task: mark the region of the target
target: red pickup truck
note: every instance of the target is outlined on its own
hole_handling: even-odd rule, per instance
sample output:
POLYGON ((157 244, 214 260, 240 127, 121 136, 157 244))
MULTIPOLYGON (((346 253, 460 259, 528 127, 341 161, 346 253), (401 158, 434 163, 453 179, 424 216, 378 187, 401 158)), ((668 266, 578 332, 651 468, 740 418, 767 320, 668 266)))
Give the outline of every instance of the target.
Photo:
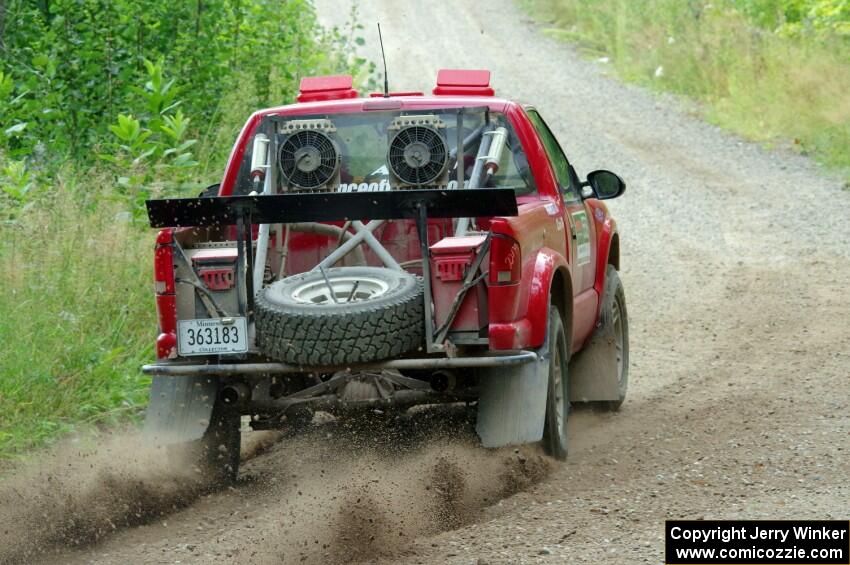
POLYGON ((252 429, 304 427, 316 409, 338 415, 367 410, 400 411, 419 404, 459 403, 476 412, 476 430, 485 447, 542 441, 546 450, 559 460, 567 456, 567 420, 571 404, 582 402, 616 410, 625 399, 628 370, 628 330, 625 298, 619 277, 620 243, 615 222, 602 201, 622 195, 626 184, 614 173, 597 169, 581 179, 535 107, 496 97, 487 71, 441 70, 431 96, 418 92, 386 92, 360 97, 348 76, 304 78, 297 103, 254 112, 237 138, 221 182, 195 198, 152 200, 147 203, 151 226, 160 228, 155 247, 155 296, 159 325, 155 362, 142 369, 154 377, 144 430, 158 441, 187 445, 216 479, 233 479, 238 471, 241 417, 249 416, 252 429))

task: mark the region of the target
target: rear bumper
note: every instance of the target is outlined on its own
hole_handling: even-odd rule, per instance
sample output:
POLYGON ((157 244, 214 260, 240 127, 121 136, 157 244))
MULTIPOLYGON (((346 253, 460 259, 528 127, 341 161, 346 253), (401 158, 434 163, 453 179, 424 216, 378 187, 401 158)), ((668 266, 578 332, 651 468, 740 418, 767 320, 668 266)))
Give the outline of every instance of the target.
POLYGON ((266 363, 238 363, 192 364, 181 362, 162 362, 143 366, 142 371, 146 374, 156 376, 216 376, 239 375, 266 375, 316 372, 327 373, 347 370, 351 371, 393 369, 399 370, 410 369, 440 369, 490 367, 506 367, 520 365, 536 361, 538 357, 535 352, 523 350, 494 355, 458 357, 437 357, 398 359, 351 366, 298 366, 272 362, 266 363))

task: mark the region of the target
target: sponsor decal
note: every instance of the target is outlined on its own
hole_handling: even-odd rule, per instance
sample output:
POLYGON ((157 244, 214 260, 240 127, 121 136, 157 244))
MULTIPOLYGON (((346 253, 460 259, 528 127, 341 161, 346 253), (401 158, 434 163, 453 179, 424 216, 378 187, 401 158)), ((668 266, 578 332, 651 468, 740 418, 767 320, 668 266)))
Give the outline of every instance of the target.
POLYGON ((571 219, 575 230, 576 252, 576 261, 578 265, 583 265, 590 262, 591 248, 588 217, 585 211, 571 212, 571 219))
MULTIPOLYGON (((388 179, 384 178, 377 182, 345 183, 341 183, 336 190, 336 192, 346 193, 361 192, 381 192, 393 190, 392 189, 388 179)), ((452 180, 447 183, 446 188, 451 190, 457 188, 457 180, 452 180)), ((464 188, 469 188, 469 180, 464 180, 464 188)))
POLYGON ((381 179, 381 181, 368 183, 364 182, 360 183, 341 183, 336 192, 344 192, 348 193, 353 192, 377 192, 390 191, 390 185, 388 179, 381 179))

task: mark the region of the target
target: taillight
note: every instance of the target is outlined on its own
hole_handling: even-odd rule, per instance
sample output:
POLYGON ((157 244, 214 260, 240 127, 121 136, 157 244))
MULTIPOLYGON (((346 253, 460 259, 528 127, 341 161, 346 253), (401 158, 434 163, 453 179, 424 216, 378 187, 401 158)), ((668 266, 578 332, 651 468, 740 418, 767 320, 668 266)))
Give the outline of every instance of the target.
POLYGON ((175 281, 173 263, 173 229, 164 229, 157 234, 154 256, 154 280, 156 296, 156 306, 160 332, 156 341, 156 354, 159 359, 176 357, 176 308, 175 281))
POLYGON ((512 238, 503 234, 493 233, 490 248, 489 284, 493 285, 514 284, 519 282, 521 274, 521 249, 519 243, 512 238))
POLYGON ((157 237, 154 258, 154 273, 155 291, 159 294, 173 294, 175 291, 175 286, 173 262, 173 230, 169 229, 165 229, 160 231, 157 237))

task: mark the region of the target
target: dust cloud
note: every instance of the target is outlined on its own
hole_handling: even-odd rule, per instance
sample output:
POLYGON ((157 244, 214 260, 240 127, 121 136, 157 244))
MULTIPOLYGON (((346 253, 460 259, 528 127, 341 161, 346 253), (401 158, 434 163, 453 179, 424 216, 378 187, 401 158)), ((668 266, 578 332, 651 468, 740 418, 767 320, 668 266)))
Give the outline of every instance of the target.
POLYGON ((31 562, 34 556, 59 546, 80 546, 93 543, 117 530, 145 522, 155 517, 175 511, 189 504, 204 491, 206 482, 200 471, 179 453, 170 449, 154 447, 146 443, 137 434, 114 435, 95 444, 84 441, 79 444, 69 442, 29 462, 13 476, 0 481, 0 563, 31 562))
POLYGON ((66 445, 0 482, 0 563, 20 563, 38 560, 61 562, 142 562, 161 557, 163 551, 192 563, 214 563, 224 558, 235 563, 349 563, 402 554, 415 539, 475 522, 482 509, 545 478, 552 462, 535 446, 488 451, 478 447, 468 421, 438 409, 402 418, 383 415, 327 421, 298 436, 282 439, 278 433, 244 433, 243 468, 237 484, 212 493, 200 471, 178 451, 145 445, 138 437, 127 433, 85 448, 66 445), (178 554, 188 546, 192 554, 178 554))

